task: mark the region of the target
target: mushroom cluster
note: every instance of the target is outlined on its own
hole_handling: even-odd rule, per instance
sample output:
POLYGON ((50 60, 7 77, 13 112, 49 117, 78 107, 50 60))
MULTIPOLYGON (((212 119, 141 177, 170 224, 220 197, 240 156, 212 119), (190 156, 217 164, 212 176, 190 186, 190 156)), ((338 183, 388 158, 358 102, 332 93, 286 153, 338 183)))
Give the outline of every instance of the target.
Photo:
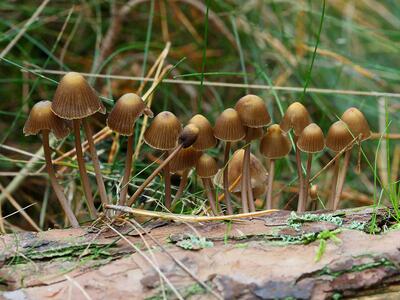
MULTIPOLYGON (((233 214, 239 210, 244 213, 256 211, 256 200, 265 195, 264 203, 257 206, 267 209, 274 208, 273 198, 275 170, 275 164, 277 160, 287 157, 291 150, 295 151, 298 181, 298 194, 297 211, 302 212, 314 206, 318 197, 316 185, 310 186, 313 160, 315 154, 324 150, 325 144, 335 155, 332 190, 326 207, 337 210, 343 188, 353 146, 369 138, 371 134, 368 123, 363 114, 357 108, 350 108, 330 127, 326 137, 320 127, 312 121, 306 108, 299 102, 292 103, 287 109, 280 123, 270 125, 271 118, 264 100, 255 95, 247 95, 239 99, 234 107, 225 109, 217 118, 213 127, 207 118, 199 114, 192 117, 184 127, 181 122, 172 112, 164 111, 156 115, 144 134, 144 141, 149 147, 163 152, 164 157, 158 166, 130 196, 129 196, 131 177, 135 122, 144 114, 153 118, 153 113, 140 96, 133 93, 129 93, 120 97, 108 115, 107 126, 118 134, 127 137, 127 148, 125 162, 125 169, 122 176, 117 204, 130 206, 138 204, 137 199, 146 191, 146 187, 162 172, 164 183, 164 208, 169 211, 176 206, 185 189, 190 172, 194 170, 202 183, 206 194, 211 214, 233 214), (225 148, 221 168, 218 167, 218 158, 212 156, 208 150, 216 147, 218 140, 224 143, 225 148), (259 139, 259 152, 269 161, 266 169, 262 163, 251 151, 251 145, 259 139), (181 176, 179 187, 173 200, 171 185, 171 174, 180 172, 181 176), (305 153, 307 157, 304 170, 301 153, 305 153), (221 185, 223 194, 215 187, 221 185), (232 148, 237 149, 231 157, 232 148)), ((70 72, 63 77, 56 90, 53 101, 40 101, 33 106, 23 131, 27 135, 42 133, 42 137, 47 169, 55 193, 71 225, 78 228, 79 224, 57 180, 51 157, 49 134, 53 133, 56 138, 66 137, 72 128, 74 134, 77 160, 83 190, 89 214, 93 217, 98 216, 83 155, 81 140, 81 124, 87 138, 100 200, 104 206, 113 202, 107 195, 101 170, 101 166, 96 151, 91 130, 87 118, 98 112, 105 113, 105 109, 96 93, 81 74, 70 72)))

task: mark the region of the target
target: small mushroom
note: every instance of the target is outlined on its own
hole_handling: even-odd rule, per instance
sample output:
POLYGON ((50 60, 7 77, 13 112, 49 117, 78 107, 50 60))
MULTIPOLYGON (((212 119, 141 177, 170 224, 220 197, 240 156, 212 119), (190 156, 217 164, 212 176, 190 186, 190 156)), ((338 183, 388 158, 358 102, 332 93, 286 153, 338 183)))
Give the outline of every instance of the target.
MULTIPOLYGON (((223 185, 227 208, 227 212, 229 215, 233 214, 233 210, 231 201, 231 197, 229 191, 228 174, 228 170, 227 165, 229 160, 230 154, 231 143, 242 140, 245 135, 245 130, 239 115, 237 111, 232 108, 227 108, 229 109, 224 110, 217 119, 214 128, 214 136, 218 139, 225 142, 224 160, 223 177, 223 185)), ((247 209, 247 201, 246 204, 246 211, 247 209)))
POLYGON ((213 186, 212 178, 217 174, 218 170, 217 163, 214 158, 207 154, 202 154, 198 160, 196 165, 196 169, 198 176, 202 179, 204 188, 205 188, 211 209, 214 215, 219 215, 218 210, 216 202, 214 184, 213 186))
POLYGON ((297 147, 297 142, 298 138, 305 127, 311 123, 311 119, 307 110, 300 102, 295 102, 290 105, 286 111, 280 124, 282 130, 286 132, 293 128, 294 138, 294 145, 296 158, 297 170, 299 181, 299 203, 304 203, 304 199, 306 196, 304 193, 304 180, 301 162, 301 158, 300 153, 297 147))
MULTIPOLYGON (((341 120, 339 120, 332 124, 329 129, 326 138, 326 146, 334 152, 337 153, 342 151, 349 146, 353 138, 346 124, 341 120)), ((337 189, 338 177, 340 169, 340 157, 337 157, 334 166, 334 173, 332 179, 332 187, 330 197, 327 204, 327 208, 333 210, 334 206, 337 189)))
POLYGON ((107 126, 112 130, 122 135, 127 136, 127 148, 125 164, 125 170, 123 178, 121 182, 121 188, 119 200, 119 205, 125 205, 128 190, 128 186, 132 165, 132 161, 134 138, 134 126, 137 119, 144 114, 152 118, 153 114, 152 111, 147 107, 141 97, 133 93, 127 93, 120 97, 111 111, 107 119, 107 126))
POLYGON ((250 147, 251 141, 260 138, 262 135, 262 127, 267 126, 271 121, 271 119, 265 104, 263 100, 258 96, 249 94, 239 99, 235 106, 235 108, 239 115, 243 124, 247 130, 245 138, 246 144, 244 148, 245 150, 245 154, 243 164, 242 196, 242 200, 243 212, 247 212, 245 202, 252 212, 255 211, 255 207, 253 194, 250 185, 251 180, 249 167, 250 153, 251 149, 250 147))
POLYGON ((195 125, 191 124, 186 125, 181 132, 181 125, 178 119, 170 112, 163 112, 156 116, 150 127, 146 130, 144 138, 146 143, 150 145, 154 148, 157 144, 158 149, 166 150, 175 145, 174 149, 164 161, 155 169, 151 175, 149 175, 143 183, 128 201, 129 206, 133 204, 139 195, 143 192, 145 188, 154 178, 163 168, 165 173, 169 179, 165 181, 166 187, 166 201, 165 205, 168 210, 171 206, 171 200, 170 193, 171 189, 170 176, 169 163, 179 152, 183 148, 188 148, 196 141, 199 130, 195 125), (160 131, 164 130, 164 134, 170 133, 169 134, 170 139, 166 138, 160 131), (176 141, 177 139, 176 134, 178 134, 178 146, 176 146, 176 141), (171 142, 172 138, 174 142, 171 142))
POLYGON ((261 140, 260 145, 260 151, 263 155, 269 159, 270 165, 268 181, 267 195, 265 205, 265 209, 272 209, 272 196, 273 184, 275 169, 275 161, 288 155, 292 147, 289 139, 287 135, 283 132, 278 124, 274 124, 268 128, 266 133, 261 140))
POLYGON ((40 101, 34 105, 24 126, 23 131, 25 135, 36 135, 41 133, 46 164, 46 168, 54 191, 72 227, 78 228, 79 224, 64 194, 60 185, 58 184, 51 158, 51 149, 49 143, 49 133, 51 132, 59 139, 63 138, 69 134, 69 130, 67 122, 54 114, 50 109, 51 105, 51 101, 40 101))
POLYGON ((52 104, 51 109, 56 115, 63 119, 72 120, 73 124, 75 139, 75 145, 78 164, 83 188, 88 205, 89 211, 92 217, 96 216, 97 212, 95 207, 91 190, 89 180, 84 161, 81 143, 80 128, 81 122, 83 124, 88 143, 100 196, 102 204, 107 204, 108 202, 106 191, 103 179, 101 174, 99 161, 94 144, 92 132, 86 118, 98 112, 105 113, 105 109, 95 92, 82 75, 75 72, 68 72, 61 80, 56 90, 52 104))
POLYGON ((312 123, 304 128, 297 142, 297 146, 299 150, 308 154, 306 174, 303 191, 305 196, 301 204, 299 201, 297 211, 302 212, 306 210, 307 204, 308 194, 311 175, 311 171, 312 159, 314 153, 321 152, 325 146, 325 142, 324 135, 321 129, 317 124, 312 123))
MULTIPOLYGON (((368 123, 363 113, 356 108, 352 107, 344 112, 341 118, 342 121, 346 124, 348 129, 351 133, 354 138, 358 138, 359 147, 361 147, 361 142, 362 142, 370 138, 371 134, 370 128, 368 123)), ((336 210, 338 207, 340 199, 343 189, 348 168, 351 154, 351 148, 345 152, 343 165, 342 172, 339 174, 337 191, 335 196, 334 205, 333 209, 336 210)), ((358 150, 361 151, 361 149, 358 150)))

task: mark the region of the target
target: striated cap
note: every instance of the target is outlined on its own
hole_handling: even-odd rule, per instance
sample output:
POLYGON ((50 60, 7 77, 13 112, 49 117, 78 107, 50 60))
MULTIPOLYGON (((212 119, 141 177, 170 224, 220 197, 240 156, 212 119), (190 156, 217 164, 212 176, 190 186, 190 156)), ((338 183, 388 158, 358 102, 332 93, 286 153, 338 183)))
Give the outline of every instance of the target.
POLYGON ((172 173, 176 173, 177 171, 181 171, 195 166, 197 161, 201 155, 201 151, 198 151, 191 146, 186 148, 182 148, 170 162, 170 169, 172 173))
POLYGON ((350 144, 353 139, 353 137, 349 129, 345 123, 343 121, 339 120, 331 125, 328 131, 326 139, 326 146, 330 149, 336 152, 339 152, 345 148, 350 144))
POLYGON ((237 111, 231 108, 227 108, 229 109, 224 110, 221 114, 217 119, 214 128, 214 136, 220 140, 232 142, 241 140, 245 135, 245 131, 239 115, 237 111))
POLYGON ((258 127, 262 127, 268 125, 271 121, 271 119, 266 106, 263 100, 259 97, 255 95, 249 94, 239 99, 235 106, 235 109, 238 113, 241 119, 244 126, 257 128, 258 127))
POLYGON ((218 166, 216 161, 213 157, 209 155, 204 153, 199 158, 196 165, 196 171, 199 177, 202 178, 211 178, 215 176, 217 174, 218 170, 218 166))
POLYGON ((297 145, 300 150, 307 153, 316 153, 321 151, 324 149, 325 145, 324 135, 321 129, 317 124, 313 123, 312 123, 305 127, 300 136, 297 142, 297 145))
POLYGON ((285 156, 290 152, 292 147, 289 139, 285 132, 282 130, 278 124, 274 124, 268 128, 267 131, 261 140, 260 145, 260 152, 265 156, 270 159, 276 159, 281 158, 285 156))
POLYGON ((367 121, 363 113, 356 108, 352 107, 351 107, 344 112, 341 118, 342 121, 345 122, 350 130, 354 137, 361 135, 361 141, 363 141, 370 138, 371 134, 369 126, 367 121))
POLYGON ((262 127, 255 128, 249 127, 245 127, 245 133, 246 131, 245 140, 248 141, 255 140, 261 138, 263 135, 263 131, 262 127))
POLYGON ((216 145, 217 141, 214 135, 213 129, 210 123, 203 115, 199 114, 197 114, 190 119, 188 123, 193 124, 198 127, 199 131, 199 133, 197 139, 193 145, 194 148, 198 150, 205 150, 213 147, 216 145))
POLYGON ((153 113, 145 104, 141 98, 137 95, 133 93, 127 93, 120 97, 111 111, 107 119, 107 126, 112 130, 122 135, 133 135, 134 131, 134 125, 136 120, 144 113, 150 117, 153 117, 153 113))
POLYGON ((280 124, 282 130, 287 132, 291 129, 293 129, 295 136, 299 136, 305 127, 311 123, 311 119, 307 110, 300 102, 295 102, 290 105, 286 111, 280 124))
POLYGON ((25 135, 37 135, 40 131, 45 130, 49 130, 54 134, 56 138, 60 139, 65 137, 69 134, 70 130, 68 124, 66 120, 62 119, 53 113, 51 109, 51 101, 40 101, 33 106, 30 112, 27 120, 24 126, 23 131, 25 135))
POLYGON ((144 140, 147 144, 156 149, 163 150, 170 150, 176 147, 178 138, 182 130, 181 124, 177 117, 172 113, 168 111, 165 111, 160 113, 155 117, 150 125, 146 130, 144 134, 144 140))
POLYGON ((74 72, 68 72, 61 80, 56 90, 51 108, 55 114, 64 119, 81 119, 90 116, 97 112, 105 113, 105 109, 96 93, 81 74, 74 72))

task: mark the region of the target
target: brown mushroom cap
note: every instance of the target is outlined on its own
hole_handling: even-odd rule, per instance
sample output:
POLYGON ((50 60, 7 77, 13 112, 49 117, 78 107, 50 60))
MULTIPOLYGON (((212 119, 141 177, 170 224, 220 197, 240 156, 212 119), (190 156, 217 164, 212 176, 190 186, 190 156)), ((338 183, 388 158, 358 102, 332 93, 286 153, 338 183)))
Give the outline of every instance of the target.
POLYGON ((339 120, 332 124, 329 129, 326 138, 326 146, 330 149, 336 152, 339 152, 345 148, 350 144, 353 139, 352 135, 348 127, 343 121, 339 120))
POLYGON ((344 112, 341 118, 342 121, 345 122, 350 130, 354 137, 361 135, 361 141, 363 141, 370 138, 371 134, 371 132, 367 121, 363 113, 356 108, 352 107, 351 107, 344 112))
POLYGON ((321 129, 317 124, 313 123, 310 124, 304 128, 297 142, 297 147, 302 151, 308 153, 315 153, 319 152, 323 150, 325 146, 325 142, 324 135, 321 129))
POLYGON ((268 125, 271 121, 271 119, 266 106, 263 100, 259 96, 249 94, 239 99, 235 106, 235 109, 238 113, 241 119, 244 126, 251 127, 262 127, 268 125))
POLYGON ((221 114, 217 119, 214 128, 214 135, 217 139, 225 141, 232 142, 242 140, 245 135, 245 131, 241 120, 237 111, 231 108, 227 108, 229 109, 224 110, 221 114))
POLYGON ((305 127, 311 123, 311 119, 307 110, 300 102, 295 102, 290 105, 286 111, 280 124, 282 130, 287 132, 291 129, 293 129, 295 136, 299 136, 305 127))
POLYGON ((96 93, 81 74, 74 72, 68 72, 61 80, 56 90, 51 108, 55 114, 64 119, 81 119, 91 115, 97 112, 105 113, 105 109, 96 93))
POLYGON ((182 130, 181 124, 177 117, 172 113, 168 111, 165 111, 160 113, 155 117, 150 125, 146 130, 144 134, 144 140, 147 144, 156 149, 163 150, 170 150, 176 147, 178 138, 182 130))
POLYGON ((202 178, 211 178, 215 176, 217 174, 218 170, 218 166, 216 160, 208 154, 204 153, 199 158, 196 165, 196 171, 199 177, 202 178))
POLYGON ((51 102, 46 100, 47 101, 41 101, 35 104, 32 108, 30 112, 27 120, 24 126, 23 131, 25 135, 37 135, 40 131, 45 130, 49 130, 54 134, 56 138, 60 139, 65 137, 69 134, 70 130, 67 121, 62 119, 53 113, 51 109, 51 102))
POLYGON ((193 124, 189 124, 185 126, 182 131, 178 138, 178 142, 180 145, 181 143, 184 149, 193 145, 197 139, 199 134, 199 130, 197 126, 193 124))
POLYGON ((213 147, 216 145, 217 141, 214 135, 213 129, 210 123, 203 115, 199 114, 197 114, 190 119, 188 123, 193 124, 197 126, 199 130, 199 133, 197 139, 193 145, 194 148, 198 150, 205 150, 213 147))
POLYGON ((270 159, 278 159, 288 155, 292 148, 291 143, 286 133, 282 130, 278 124, 274 124, 267 129, 267 131, 261 140, 260 145, 260 152, 265 156, 270 159))
POLYGON ((246 141, 250 141, 258 139, 262 137, 263 135, 263 128, 261 127, 255 128, 249 127, 245 127, 245 133, 246 131, 245 139, 246 141))
POLYGON ((170 162, 170 169, 171 173, 175 173, 195 166, 201 154, 201 151, 198 151, 191 146, 189 147, 180 149, 176 155, 170 162))
POLYGON ((144 113, 152 117, 152 113, 150 109, 146 106, 142 99, 137 95, 133 93, 127 93, 120 97, 116 103, 114 107, 110 113, 107 119, 107 126, 114 131, 122 135, 133 135, 134 131, 134 125, 136 120, 144 113))

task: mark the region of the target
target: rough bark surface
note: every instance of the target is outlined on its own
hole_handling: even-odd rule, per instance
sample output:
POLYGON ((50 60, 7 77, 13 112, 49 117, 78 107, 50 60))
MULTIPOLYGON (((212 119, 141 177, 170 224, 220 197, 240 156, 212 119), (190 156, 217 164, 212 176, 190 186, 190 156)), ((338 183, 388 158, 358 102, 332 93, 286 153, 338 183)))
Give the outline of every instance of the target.
MULTIPOLYGON (((148 236, 153 236, 171 254, 180 261, 193 273, 224 299, 323 299, 361 297, 371 299, 400 299, 400 230, 385 230, 391 226, 387 209, 377 210, 376 215, 377 233, 371 235, 368 230, 375 212, 368 208, 338 211, 334 216, 321 212, 296 216, 286 211, 280 211, 266 217, 229 223, 182 224, 159 221, 148 222, 145 227, 147 232, 143 236, 151 249, 151 253, 141 237, 128 226, 114 227, 148 255, 185 299, 211 299, 215 298, 177 264, 156 244, 148 236)), ((106 226, 98 228, 55 230, 38 233, 19 233, 0 237, 0 299, 163 299, 163 290, 169 300, 176 298, 166 283, 160 284, 160 277, 151 265, 124 240, 106 226)))

